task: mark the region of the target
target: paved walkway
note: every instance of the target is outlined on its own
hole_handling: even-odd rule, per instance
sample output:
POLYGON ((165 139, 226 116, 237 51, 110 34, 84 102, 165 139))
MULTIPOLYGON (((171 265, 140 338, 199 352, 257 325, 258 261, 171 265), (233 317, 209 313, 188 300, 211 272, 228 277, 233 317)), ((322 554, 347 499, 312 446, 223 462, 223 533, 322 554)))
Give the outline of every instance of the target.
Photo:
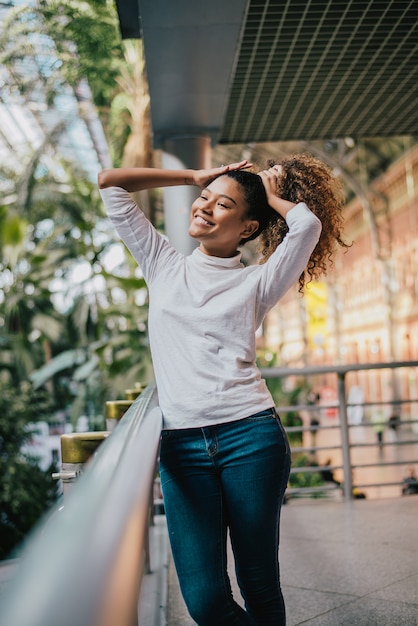
MULTIPOLYGON (((294 499, 284 506, 282 515, 280 556, 283 588, 288 613, 288 626, 418 626, 418 495, 397 498, 356 500, 349 502, 330 500, 294 499)), ((156 516, 156 525, 151 528, 151 573, 144 576, 139 613, 139 626, 191 626, 195 623, 189 617, 180 594, 170 554, 164 516, 156 516)), ((17 562, 3 562, 0 572, 0 591, 7 592, 7 578, 12 574, 17 562)), ((235 595, 238 601, 240 597, 231 567, 230 573, 235 595)))
MULTIPOLYGON (((418 495, 382 500, 356 500, 349 503, 324 500, 293 500, 283 508, 281 538, 281 563, 283 590, 286 602, 289 626, 306 624, 310 626, 418 626, 418 495)), ((167 626, 190 626, 195 623, 188 616, 181 598, 172 565, 170 560, 168 579, 167 626)), ((236 597, 238 593, 234 582, 236 597)))

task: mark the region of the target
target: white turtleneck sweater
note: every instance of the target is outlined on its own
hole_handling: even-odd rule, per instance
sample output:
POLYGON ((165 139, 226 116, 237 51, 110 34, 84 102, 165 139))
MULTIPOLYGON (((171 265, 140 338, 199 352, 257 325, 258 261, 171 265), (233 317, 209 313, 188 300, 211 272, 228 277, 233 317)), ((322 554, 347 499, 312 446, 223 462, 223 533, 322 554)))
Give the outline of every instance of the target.
POLYGON ((108 213, 118 233, 140 266, 149 289, 149 337, 160 406, 164 417, 163 428, 170 429, 199 427, 241 419, 275 405, 256 365, 256 348, 255 333, 267 313, 298 278, 305 268, 321 232, 320 220, 301 202, 287 213, 288 234, 265 264, 244 267, 240 261, 241 253, 231 258, 209 257, 196 248, 189 257, 177 252, 164 237, 155 230, 126 191, 117 187, 100 190, 108 213))

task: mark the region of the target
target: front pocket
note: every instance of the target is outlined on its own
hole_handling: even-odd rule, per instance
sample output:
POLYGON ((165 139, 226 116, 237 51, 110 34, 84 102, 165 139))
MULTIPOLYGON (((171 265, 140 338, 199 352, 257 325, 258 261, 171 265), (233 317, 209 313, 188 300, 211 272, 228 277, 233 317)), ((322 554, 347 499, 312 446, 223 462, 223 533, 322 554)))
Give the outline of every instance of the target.
POLYGON ((286 431, 285 430, 282 424, 279 416, 275 410, 275 418, 281 432, 282 433, 285 444, 286 454, 291 454, 290 446, 286 431))
POLYGON ((269 408, 252 415, 244 419, 247 421, 262 421, 268 419, 275 419, 277 414, 274 408, 269 408))

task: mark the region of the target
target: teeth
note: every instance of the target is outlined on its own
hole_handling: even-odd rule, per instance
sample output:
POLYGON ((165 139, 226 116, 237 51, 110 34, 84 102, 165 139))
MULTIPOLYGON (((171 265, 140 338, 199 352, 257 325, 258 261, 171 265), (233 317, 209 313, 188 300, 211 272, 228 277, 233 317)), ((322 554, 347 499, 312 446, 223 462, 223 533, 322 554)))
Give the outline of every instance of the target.
POLYGON ((202 217, 200 216, 196 216, 196 220, 197 220, 205 224, 210 225, 212 225, 209 222, 202 217))

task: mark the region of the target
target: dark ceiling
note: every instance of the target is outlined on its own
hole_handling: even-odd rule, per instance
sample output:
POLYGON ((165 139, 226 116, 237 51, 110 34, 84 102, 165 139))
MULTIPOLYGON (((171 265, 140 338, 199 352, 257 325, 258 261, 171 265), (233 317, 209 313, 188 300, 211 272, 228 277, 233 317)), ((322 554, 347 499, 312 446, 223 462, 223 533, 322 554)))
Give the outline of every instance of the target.
POLYGON ((138 0, 120 0, 118 4, 122 36, 138 36, 141 23, 150 93, 153 130, 156 148, 165 138, 181 134, 209 134, 215 144, 330 139, 345 137, 355 138, 418 135, 418 0, 365 1, 355 0, 219 0, 205 3, 198 0, 141 0, 138 10, 138 0))

